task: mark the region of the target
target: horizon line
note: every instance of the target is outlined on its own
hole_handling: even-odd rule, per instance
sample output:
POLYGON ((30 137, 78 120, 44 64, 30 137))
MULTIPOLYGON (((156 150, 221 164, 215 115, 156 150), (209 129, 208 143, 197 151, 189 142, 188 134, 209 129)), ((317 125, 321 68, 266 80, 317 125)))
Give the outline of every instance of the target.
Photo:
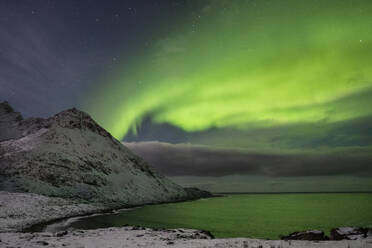
POLYGON ((372 191, 323 191, 315 191, 313 192, 210 192, 213 194, 334 194, 351 193, 365 193, 372 194, 372 191))

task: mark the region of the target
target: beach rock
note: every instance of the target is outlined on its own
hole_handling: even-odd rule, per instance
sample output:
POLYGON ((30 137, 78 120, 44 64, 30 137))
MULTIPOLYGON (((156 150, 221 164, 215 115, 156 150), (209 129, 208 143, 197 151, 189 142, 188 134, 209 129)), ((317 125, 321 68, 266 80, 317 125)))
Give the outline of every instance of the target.
POLYGON ((60 237, 64 236, 68 234, 68 231, 64 230, 65 231, 56 232, 55 235, 56 237, 60 237))
POLYGON ((282 236, 281 239, 284 240, 328 240, 328 239, 324 234, 324 232, 317 230, 308 230, 310 231, 306 231, 296 232, 292 233, 286 236, 282 236))
POLYGON ((36 243, 42 246, 46 246, 50 244, 49 243, 45 241, 37 241, 36 243))
POLYGON ((172 232, 171 237, 170 235, 170 240, 185 239, 183 240, 194 239, 214 239, 214 238, 213 234, 208 231, 202 230, 196 230, 184 229, 178 228, 180 229, 168 230, 163 230, 159 232, 172 232))
POLYGON ((210 232, 206 230, 199 230, 197 231, 197 235, 196 237, 200 239, 213 239, 215 238, 213 234, 210 232))
POLYGON ((21 115, 13 110, 8 103, 4 102, 0 104, 1 129, 0 140, 0 189, 12 192, 30 192, 50 196, 54 196, 66 198, 75 198, 115 206, 130 206, 155 203, 179 201, 189 199, 188 193, 181 187, 155 171, 142 159, 134 154, 126 147, 100 126, 87 114, 74 108, 59 113, 47 119, 35 118, 23 119, 21 115))
POLYGON ((331 230, 330 237, 331 240, 357 240, 367 238, 368 236, 372 237, 371 233, 372 235, 371 229, 364 228, 358 227, 339 227, 331 230))

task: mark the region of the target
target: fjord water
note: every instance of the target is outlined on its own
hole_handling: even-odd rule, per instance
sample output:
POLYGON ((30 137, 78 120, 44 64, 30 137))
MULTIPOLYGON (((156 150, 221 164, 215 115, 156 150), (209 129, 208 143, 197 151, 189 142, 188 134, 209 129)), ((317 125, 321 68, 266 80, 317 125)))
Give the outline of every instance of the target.
POLYGON ((202 229, 210 231, 217 237, 248 237, 272 239, 278 239, 280 235, 297 231, 315 229, 322 230, 329 234, 331 228, 342 226, 355 226, 372 227, 372 194, 364 193, 331 193, 299 194, 255 194, 231 195, 188 202, 154 205, 123 211, 118 214, 104 215, 84 218, 72 223, 70 227, 77 228, 90 229, 113 226, 121 226, 126 224, 160 228, 187 228, 202 229))

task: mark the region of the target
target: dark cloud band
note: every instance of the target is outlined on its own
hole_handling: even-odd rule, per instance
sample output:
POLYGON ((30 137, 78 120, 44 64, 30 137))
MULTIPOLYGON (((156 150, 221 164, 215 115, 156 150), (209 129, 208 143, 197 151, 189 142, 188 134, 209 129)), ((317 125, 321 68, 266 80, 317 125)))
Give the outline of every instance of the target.
POLYGON ((324 151, 288 153, 270 152, 240 151, 235 150, 219 149, 203 146, 199 146, 187 144, 173 144, 158 142, 133 142, 131 143, 125 143, 132 151, 141 156, 159 171, 169 176, 223 176, 235 174, 245 174, 275 176, 311 176, 334 175, 341 175, 345 174, 349 175, 372 176, 372 157, 370 148, 352 148, 334 149, 331 151, 324 151))

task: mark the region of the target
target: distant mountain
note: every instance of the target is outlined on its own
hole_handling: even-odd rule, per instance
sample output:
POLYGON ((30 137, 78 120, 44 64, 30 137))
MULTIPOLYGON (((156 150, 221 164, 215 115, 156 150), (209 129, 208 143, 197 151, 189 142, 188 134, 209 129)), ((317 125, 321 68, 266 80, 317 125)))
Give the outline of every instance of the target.
POLYGON ((27 192, 37 193, 52 196, 78 198, 90 201, 116 205, 137 205, 141 204, 184 200, 190 198, 187 192, 180 186, 172 182, 149 167, 145 161, 138 157, 101 127, 87 114, 76 109, 69 109, 47 119, 35 118, 23 119, 20 113, 15 112, 7 102, 1 102, 0 107, 0 190, 27 192))

